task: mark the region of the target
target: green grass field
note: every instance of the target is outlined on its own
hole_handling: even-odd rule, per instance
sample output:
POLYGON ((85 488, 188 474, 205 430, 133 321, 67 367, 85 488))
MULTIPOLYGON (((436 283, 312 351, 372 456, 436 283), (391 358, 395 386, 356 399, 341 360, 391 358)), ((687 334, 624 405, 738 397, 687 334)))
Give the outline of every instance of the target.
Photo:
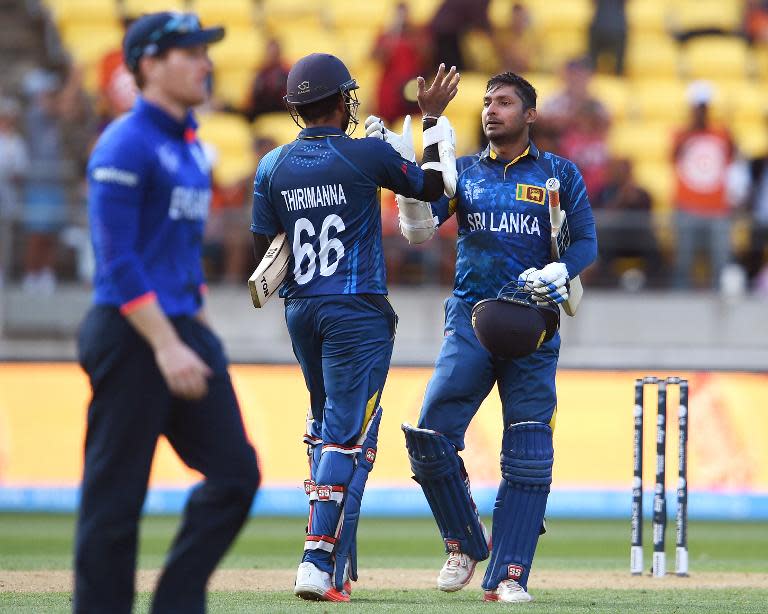
MULTIPOLYGON (((592 577, 622 577, 628 568, 628 521, 576 520, 551 519, 548 523, 549 533, 540 540, 531 585, 534 603, 514 606, 482 603, 477 581, 460 593, 446 595, 436 590, 405 588, 371 589, 359 582, 350 604, 305 603, 293 597, 289 582, 284 590, 266 591, 249 590, 248 585, 235 592, 213 591, 209 600, 210 612, 222 613, 259 612, 326 612, 333 609, 370 614, 381 612, 444 612, 447 607, 462 612, 487 611, 494 608, 523 607, 540 613, 665 612, 728 612, 768 612, 768 524, 692 522, 689 533, 692 588, 685 588, 687 580, 642 578, 648 588, 612 586, 609 582, 602 588, 536 587, 536 572, 588 573, 592 577), (701 577, 741 577, 739 587, 701 587, 701 577), (663 588, 665 581, 675 586, 663 588)), ((4 572, 71 569, 73 517, 69 515, 21 514, 0 514, 0 612, 49 613, 69 612, 71 595, 67 592, 9 591, 3 578, 4 572)), ((443 561, 438 533, 431 519, 386 519, 365 517, 361 522, 359 538, 359 566, 362 574, 366 569, 429 570, 436 574, 443 561)), ((302 543, 304 518, 252 518, 221 566, 227 570, 295 570, 302 543)), ((159 568, 178 521, 176 517, 147 517, 142 525, 140 563, 142 570, 159 568)), ((147 611, 149 595, 141 592, 137 601, 137 613, 147 611)), ((668 532, 670 562, 674 561, 673 525, 668 532)))

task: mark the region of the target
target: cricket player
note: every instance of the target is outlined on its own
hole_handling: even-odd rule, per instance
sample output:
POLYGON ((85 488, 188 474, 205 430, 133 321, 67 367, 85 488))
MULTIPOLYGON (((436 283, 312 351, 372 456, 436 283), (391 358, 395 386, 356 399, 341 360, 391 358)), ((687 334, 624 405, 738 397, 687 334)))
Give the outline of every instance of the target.
MULTIPOLYGON (((560 342, 557 332, 526 356, 504 359, 485 350, 472 330, 471 315, 473 306, 483 299, 495 298, 513 282, 533 294, 534 302, 559 304, 569 300, 569 282, 595 259, 597 251, 595 225, 581 175, 573 163, 553 154, 539 151, 529 137, 536 118, 536 91, 525 79, 513 73, 502 73, 489 79, 483 101, 482 124, 490 145, 480 154, 459 158, 456 197, 443 197, 431 206, 441 224, 455 213, 459 222, 454 294, 445 301, 444 342, 426 392, 417 428, 403 425, 413 472, 421 485, 439 526, 448 556, 437 580, 438 589, 449 592, 461 590, 469 583, 478 561, 491 557, 482 583, 485 601, 524 602, 533 599, 526 589, 538 538, 541 531, 552 477, 553 442, 556 408, 555 378, 560 342), (501 444, 501 479, 493 514, 492 537, 486 533, 472 499, 468 476, 458 452, 464 449, 464 436, 471 420, 496 383, 502 403, 504 429, 501 444), (547 180, 557 178, 561 207, 568 217, 570 245, 559 260, 552 262, 547 180)), ((509 348, 508 356, 518 356, 517 348, 509 348)))
POLYGON ((76 614, 128 614, 132 611, 139 521, 157 441, 163 434, 186 465, 202 474, 204 480, 190 494, 180 526, 155 591, 150 611, 156 614, 202 614, 206 608, 206 587, 209 577, 245 522, 260 478, 254 450, 247 439, 222 344, 211 329, 205 315, 201 244, 211 196, 210 167, 195 134, 196 123, 191 108, 205 101, 211 64, 206 47, 224 37, 224 28, 203 29, 196 15, 163 12, 142 16, 126 31, 123 56, 141 91, 133 110, 110 124, 97 143, 88 164, 88 207, 96 264, 93 304, 81 327, 78 342, 79 360, 92 385, 85 445, 85 462, 75 548, 75 579, 73 609, 76 614))
MULTIPOLYGON (((371 138, 353 139, 346 135, 357 122, 357 84, 341 60, 329 54, 311 54, 301 59, 289 70, 286 101, 293 118, 303 127, 296 140, 273 150, 261 160, 255 177, 252 226, 257 261, 265 255, 273 238, 285 232, 285 248, 289 250, 288 272, 280 290, 293 349, 303 373, 310 399, 306 436, 311 473, 305 484, 310 510, 302 561, 298 568, 294 592, 300 598, 329 601, 349 601, 350 580, 356 580, 355 537, 359 508, 367 474, 375 460, 381 398, 393 346, 397 317, 388 301, 382 246, 381 212, 378 198, 379 186, 423 200, 437 200, 455 175, 455 158, 450 155, 452 133, 441 115, 457 91, 459 75, 441 65, 429 89, 422 78, 418 78, 418 100, 425 128, 434 141, 424 149, 424 171, 416 164, 407 119, 403 136, 387 130, 386 141, 371 138)), ((420 232, 433 233, 436 223, 430 208, 421 205, 409 210, 405 221, 420 232)))

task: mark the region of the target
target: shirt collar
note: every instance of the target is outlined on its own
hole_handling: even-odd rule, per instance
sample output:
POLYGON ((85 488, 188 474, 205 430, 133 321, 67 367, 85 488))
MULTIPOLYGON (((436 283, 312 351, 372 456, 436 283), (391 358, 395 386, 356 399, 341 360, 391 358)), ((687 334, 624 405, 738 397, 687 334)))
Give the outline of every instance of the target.
POLYGON ((485 150, 480 155, 480 159, 488 159, 497 161, 505 165, 505 166, 518 161, 528 156, 532 157, 534 159, 539 159, 540 152, 532 141, 529 141, 528 147, 526 149, 522 154, 513 160, 504 160, 498 157, 490 148, 490 144, 486 146, 485 150))
POLYGON ((299 139, 308 138, 320 138, 328 136, 340 137, 346 135, 345 131, 332 126, 316 126, 302 129, 298 136, 299 139))
POLYGON ((187 111, 184 121, 180 122, 160 107, 139 96, 137 98, 133 109, 135 113, 146 116, 150 121, 163 130, 171 135, 189 140, 190 134, 194 135, 198 125, 191 110, 187 111))

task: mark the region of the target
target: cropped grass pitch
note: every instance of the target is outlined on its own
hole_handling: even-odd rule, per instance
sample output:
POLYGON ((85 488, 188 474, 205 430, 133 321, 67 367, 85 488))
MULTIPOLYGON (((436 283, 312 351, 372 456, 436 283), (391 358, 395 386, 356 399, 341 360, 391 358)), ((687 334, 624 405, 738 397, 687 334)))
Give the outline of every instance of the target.
MULTIPOLYGON (((591 577, 628 577, 626 549, 629 521, 573 520, 554 519, 548 522, 549 533, 541 538, 530 585, 537 613, 652 612, 764 612, 768 597, 768 566, 763 555, 768 549, 768 523, 690 523, 692 588, 684 588, 687 579, 660 579, 648 577, 636 579, 633 588, 622 589, 610 585, 608 578, 602 588, 559 587, 549 580, 555 574, 587 574, 591 577), (737 588, 702 588, 701 578, 733 574, 752 574, 737 588)), ((28 612, 69 613, 71 594, 61 589, 9 590, 9 578, 25 571, 36 572, 32 587, 45 585, 47 576, 64 576, 66 585, 70 582, 67 571, 71 568, 74 517, 70 515, 21 514, 0 514, 0 612, 28 612)), ((281 569, 287 579, 283 590, 266 590, 264 585, 244 585, 233 591, 212 591, 209 600, 210 613, 328 611, 329 604, 304 603, 291 594, 290 577, 298 562, 305 519, 299 517, 277 518, 252 518, 240 538, 221 566, 231 572, 242 570, 247 579, 281 569)), ((437 572, 443 561, 437 530, 431 519, 387 519, 364 517, 361 522, 359 563, 361 574, 376 568, 406 577, 437 572)), ((353 602, 342 606, 345 612, 375 613, 382 612, 444 612, 447 606, 462 612, 484 612, 502 606, 481 603, 479 580, 460 593, 448 595, 434 589, 392 588, 373 590, 364 575, 353 592, 353 602)), ((147 517, 142 524, 140 566, 144 570, 159 568, 178 522, 178 517, 147 517)), ((149 595, 141 592, 137 601, 138 611, 146 611, 149 595)))

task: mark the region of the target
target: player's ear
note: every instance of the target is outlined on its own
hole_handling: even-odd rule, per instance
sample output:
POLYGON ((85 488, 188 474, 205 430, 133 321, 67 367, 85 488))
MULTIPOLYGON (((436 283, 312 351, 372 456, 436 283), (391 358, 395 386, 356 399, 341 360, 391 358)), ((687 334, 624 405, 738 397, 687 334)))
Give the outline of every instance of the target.
POLYGON ((527 109, 524 113, 525 117, 526 124, 532 125, 536 121, 537 117, 537 109, 533 107, 527 109))

